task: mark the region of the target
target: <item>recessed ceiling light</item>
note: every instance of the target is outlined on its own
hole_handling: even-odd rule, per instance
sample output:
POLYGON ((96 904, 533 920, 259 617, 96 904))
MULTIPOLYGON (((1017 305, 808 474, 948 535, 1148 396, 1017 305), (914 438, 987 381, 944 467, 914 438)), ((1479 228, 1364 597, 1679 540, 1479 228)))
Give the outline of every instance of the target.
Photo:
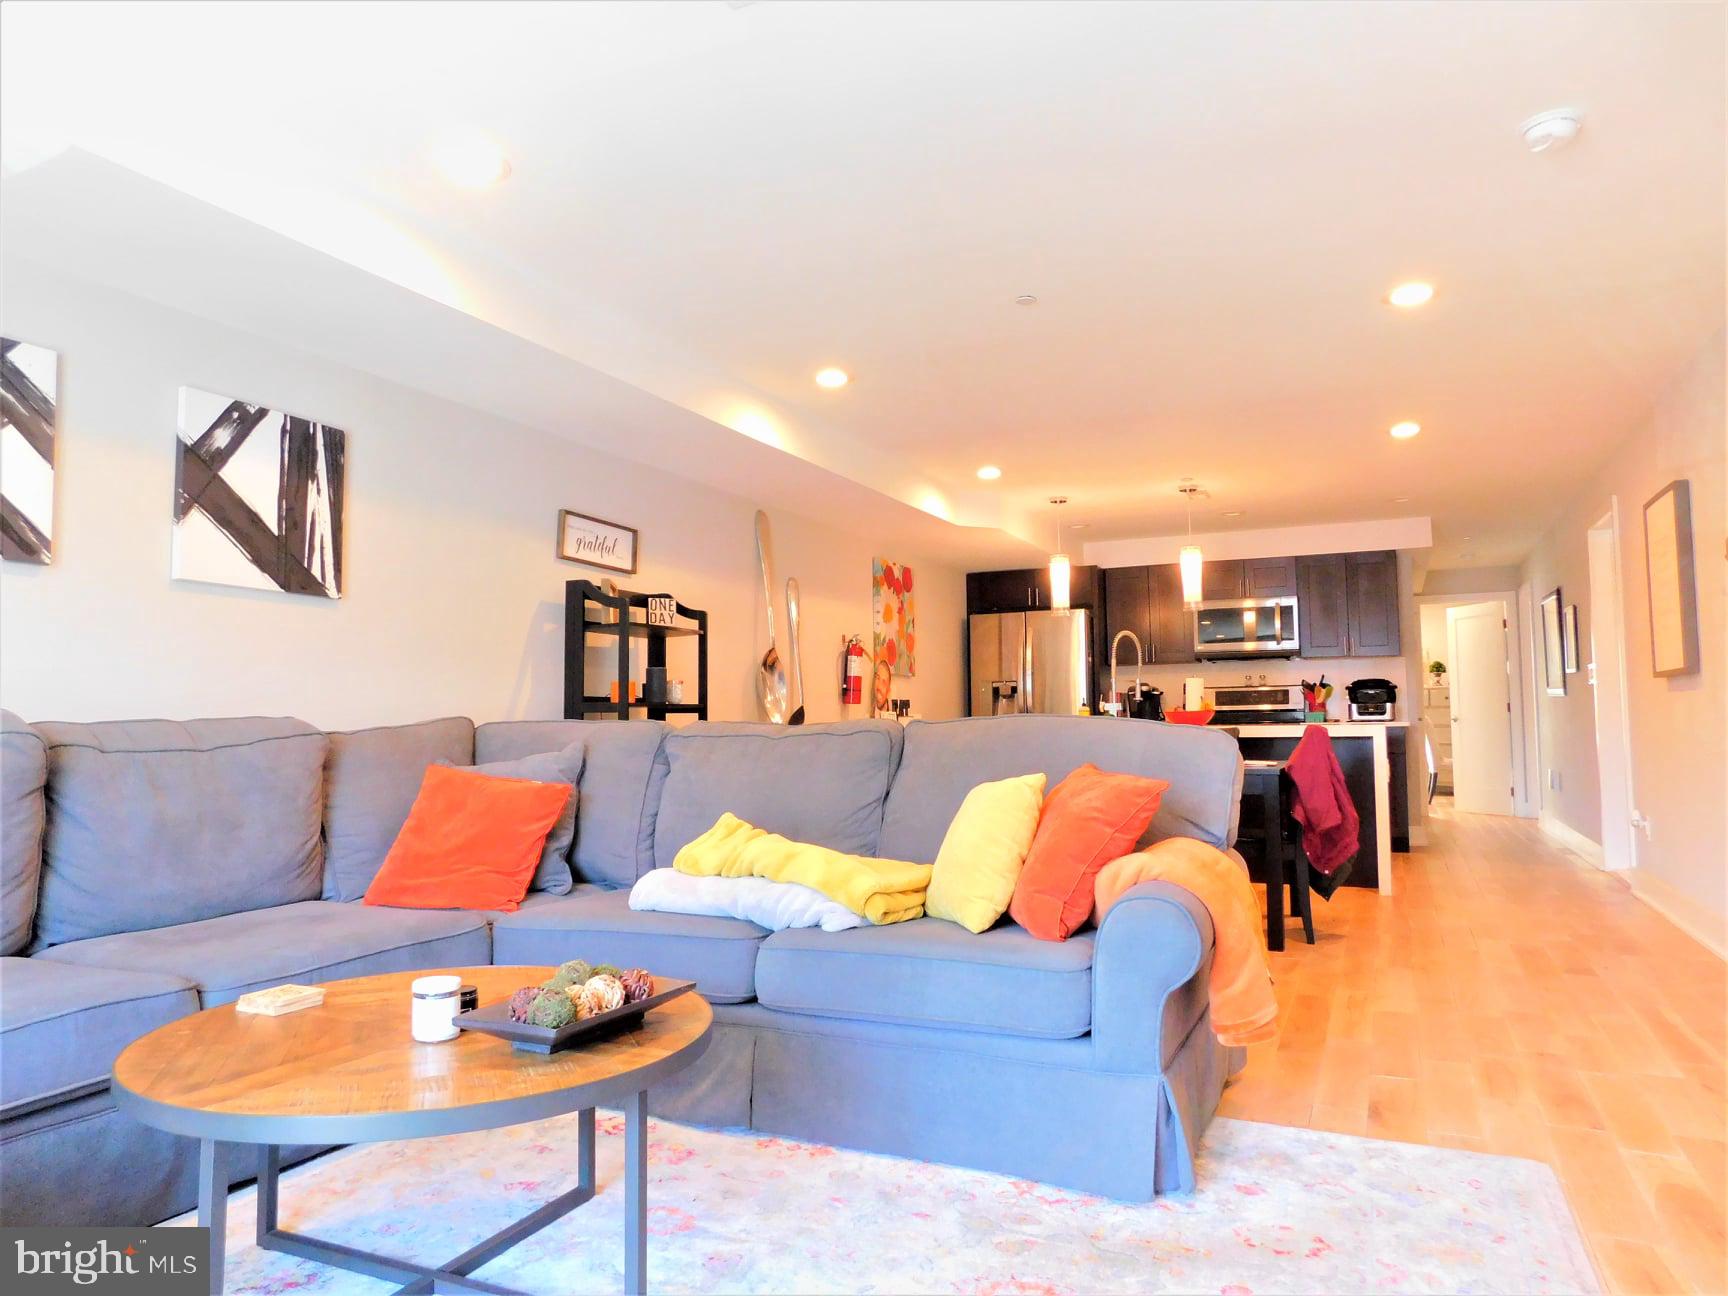
POLYGON ((1023 294, 1015 297, 1014 300, 1015 304, 1022 306, 1034 306, 1038 304, 1038 299, 1035 295, 1029 294, 1023 294))
POLYGON ((1412 309, 1425 305, 1433 298, 1435 290, 1431 283, 1420 281, 1411 281, 1396 285, 1388 294, 1387 300, 1391 305, 1406 309, 1412 309))
POLYGON ((1571 109, 1557 109, 1540 113, 1524 121, 1519 128, 1521 136, 1532 153, 1542 153, 1569 144, 1580 132, 1582 124, 1579 112, 1571 109))
POLYGON ((814 379, 817 384, 826 389, 837 389, 846 385, 849 381, 849 375, 843 370, 836 367, 828 367, 820 370, 815 374, 814 379))
POLYGON ((992 481, 999 479, 1002 475, 1002 470, 996 465, 983 465, 976 470, 976 475, 979 480, 992 481))
POLYGON ((1402 503, 1409 502, 1412 497, 1405 495, 1394 497, 1392 497, 1392 502, 1402 503))
POLYGON ((1402 421, 1393 425, 1389 430, 1391 436, 1396 439, 1409 439, 1418 435, 1421 430, 1421 425, 1413 421, 1402 421))
POLYGON ((508 178, 511 172, 511 165, 498 142, 485 132, 469 126, 447 132, 432 141, 429 151, 433 165, 446 180, 457 186, 470 189, 482 189, 508 178))
POLYGON ((1222 513, 1223 517, 1232 518, 1243 516, 1243 510, 1227 510, 1222 513))

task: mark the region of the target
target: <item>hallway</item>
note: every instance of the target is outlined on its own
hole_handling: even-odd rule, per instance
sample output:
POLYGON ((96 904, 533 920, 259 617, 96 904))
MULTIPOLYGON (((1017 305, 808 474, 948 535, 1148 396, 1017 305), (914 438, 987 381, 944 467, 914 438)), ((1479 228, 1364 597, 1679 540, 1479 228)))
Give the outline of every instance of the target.
POLYGON ((1624 883, 1557 847, 1529 820, 1456 813, 1446 798, 1433 807, 1431 846, 1396 858, 1397 892, 1389 898, 1349 886, 1316 907, 1317 945, 1295 940, 1272 960, 1283 1017, 1279 1040, 1251 1049, 1250 1065, 1222 1097, 1220 1115, 1540 1159, 1556 1167, 1605 1281, 1618 1292, 1728 1291, 1725 1235, 1725 964, 1634 897, 1624 883))

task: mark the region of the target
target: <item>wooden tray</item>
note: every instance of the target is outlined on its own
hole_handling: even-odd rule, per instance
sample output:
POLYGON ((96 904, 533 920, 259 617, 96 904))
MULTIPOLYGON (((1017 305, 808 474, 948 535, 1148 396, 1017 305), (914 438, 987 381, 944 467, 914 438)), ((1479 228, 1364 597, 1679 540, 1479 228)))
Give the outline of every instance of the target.
POLYGON ((620 1029, 637 1025, 648 1011, 694 989, 697 983, 655 977, 655 993, 642 1000, 554 1029, 511 1020, 508 1013, 508 1002, 498 1002, 456 1015, 455 1022, 459 1028, 493 1035, 510 1041, 515 1049, 546 1054, 611 1036, 620 1029))

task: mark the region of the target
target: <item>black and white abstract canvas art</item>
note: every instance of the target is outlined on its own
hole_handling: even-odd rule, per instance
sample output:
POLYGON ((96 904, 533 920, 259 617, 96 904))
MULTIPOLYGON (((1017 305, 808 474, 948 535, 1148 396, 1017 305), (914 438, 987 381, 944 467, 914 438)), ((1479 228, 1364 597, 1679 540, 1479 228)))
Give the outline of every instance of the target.
POLYGON ((58 354, 48 348, 0 337, 0 556, 7 560, 48 565, 52 556, 56 408, 58 383, 58 354))
POLYGON ((346 434, 340 428, 192 388, 181 388, 171 575, 176 579, 335 598, 341 595, 346 434))

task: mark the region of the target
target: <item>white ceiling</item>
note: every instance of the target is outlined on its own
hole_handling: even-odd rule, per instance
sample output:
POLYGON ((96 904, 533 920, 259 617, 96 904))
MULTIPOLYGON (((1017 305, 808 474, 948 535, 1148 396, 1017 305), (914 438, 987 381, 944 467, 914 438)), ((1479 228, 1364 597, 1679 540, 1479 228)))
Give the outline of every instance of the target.
POLYGON ((1053 493, 1093 539, 1170 533, 1184 524, 1175 482, 1192 475, 1212 492, 1195 523, 1202 531, 1432 514, 1438 567, 1516 562, 1574 489, 1724 319, 1724 31, 1721 5, 1580 3, 1372 4, 696 3, 6 6, 0 13, 0 122, 10 171, 73 143, 937 515, 1041 536, 1053 493), (505 142, 514 175, 481 194, 449 189, 425 163, 438 130, 472 123, 505 142), (1582 108, 1587 127, 1571 149, 1532 157, 1515 133, 1522 118, 1555 105, 1582 108), (1405 315, 1379 303, 1388 286, 1415 276, 1440 285, 1432 307, 1405 315), (809 375, 830 362, 855 375, 840 393, 817 390, 809 375), (1404 417, 1424 424, 1421 438, 1394 444, 1384 429, 1404 417), (984 461, 1005 469, 994 487, 972 478, 984 461))

